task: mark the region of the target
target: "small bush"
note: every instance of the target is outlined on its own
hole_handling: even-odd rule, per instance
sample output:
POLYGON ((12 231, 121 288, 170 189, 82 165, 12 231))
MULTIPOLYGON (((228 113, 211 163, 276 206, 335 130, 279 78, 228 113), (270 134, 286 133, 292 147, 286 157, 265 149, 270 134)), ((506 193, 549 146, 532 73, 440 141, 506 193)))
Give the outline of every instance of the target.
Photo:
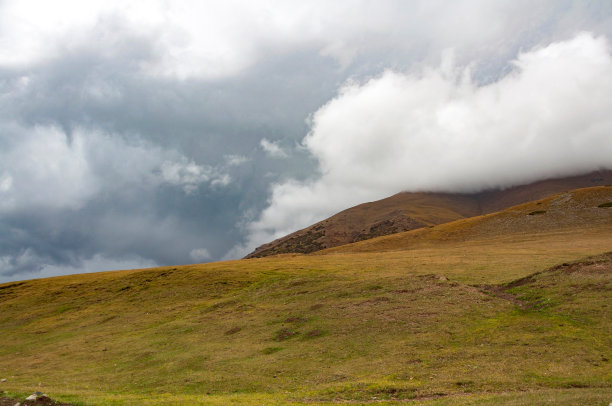
POLYGON ((611 207, 612 207, 612 202, 606 202, 608 203, 603 203, 597 206, 600 208, 611 207))
POLYGON ((547 212, 543 210, 536 210, 538 211, 533 211, 527 214, 531 216, 535 215, 539 215, 544 214, 547 212))

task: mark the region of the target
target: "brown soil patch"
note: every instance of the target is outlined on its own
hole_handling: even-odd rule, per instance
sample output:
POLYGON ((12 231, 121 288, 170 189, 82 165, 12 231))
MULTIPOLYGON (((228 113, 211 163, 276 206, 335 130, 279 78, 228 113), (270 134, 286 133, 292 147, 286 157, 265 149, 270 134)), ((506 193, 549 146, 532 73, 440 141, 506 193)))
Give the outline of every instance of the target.
POLYGON ((293 316, 291 317, 287 317, 289 318, 285 319, 285 323, 289 323, 300 324, 304 323, 308 321, 308 319, 303 317, 297 316, 293 316))
POLYGON ((287 328, 283 328, 276 332, 274 339, 276 341, 283 341, 291 338, 299 334, 298 332, 291 330, 287 328))
POLYGON ((232 335, 237 333, 241 331, 243 329, 240 327, 234 327, 228 330, 223 334, 227 335, 232 335))

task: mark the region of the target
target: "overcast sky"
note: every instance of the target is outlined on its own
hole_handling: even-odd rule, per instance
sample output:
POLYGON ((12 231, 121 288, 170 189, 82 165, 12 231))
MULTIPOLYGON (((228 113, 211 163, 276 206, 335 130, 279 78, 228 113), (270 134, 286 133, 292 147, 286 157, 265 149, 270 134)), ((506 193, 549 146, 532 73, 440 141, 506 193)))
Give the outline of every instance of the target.
POLYGON ((612 3, 608 1, 434 1, 227 1, 0 1, 0 282, 72 273, 241 258, 258 245, 308 225, 355 204, 382 198, 404 190, 472 191, 612 167, 612 3))

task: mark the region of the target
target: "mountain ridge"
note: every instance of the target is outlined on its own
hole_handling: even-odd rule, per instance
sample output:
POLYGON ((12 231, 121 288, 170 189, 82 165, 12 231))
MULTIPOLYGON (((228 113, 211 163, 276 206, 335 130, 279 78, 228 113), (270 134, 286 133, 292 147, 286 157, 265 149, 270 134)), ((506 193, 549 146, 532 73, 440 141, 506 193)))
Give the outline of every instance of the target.
POLYGON ((606 230, 612 226, 612 211, 608 206, 612 200, 612 186, 598 186, 578 189, 549 196, 545 198, 509 207, 495 212, 457 220, 432 227, 417 229, 335 247, 323 250, 316 254, 371 252, 381 252, 416 248, 426 243, 434 243, 438 245, 448 242, 466 241, 517 235, 521 238, 546 233, 561 232, 565 230, 578 230, 586 225, 593 230, 599 229, 606 230))
POLYGON ((494 189, 473 193, 402 192, 381 200, 361 204, 342 211, 330 217, 305 228, 260 246, 245 257, 247 259, 287 253, 301 253, 305 254, 386 235, 437 225, 461 219, 490 213, 519 204, 544 198, 550 195, 579 188, 612 184, 612 170, 599 170, 585 174, 566 177, 551 178, 503 189, 494 189))

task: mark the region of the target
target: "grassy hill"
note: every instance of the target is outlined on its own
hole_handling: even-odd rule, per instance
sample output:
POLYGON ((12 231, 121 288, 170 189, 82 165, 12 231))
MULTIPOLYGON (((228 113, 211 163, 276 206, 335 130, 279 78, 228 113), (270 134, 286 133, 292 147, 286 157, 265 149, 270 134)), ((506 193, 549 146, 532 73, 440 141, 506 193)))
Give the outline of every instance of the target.
POLYGON ((89 405, 220 404, 391 404, 414 402, 427 405, 484 404, 531 405, 608 404, 612 398, 612 252, 612 208, 604 206, 612 200, 612 188, 599 187, 571 192, 481 217, 365 241, 311 255, 289 255, 228 262, 66 276, 0 285, 0 379, 0 390, 22 395, 39 389, 55 398, 89 405))
POLYGON ((545 180, 501 190, 490 190, 471 194, 429 193, 412 193, 404 192, 375 202, 365 203, 343 211, 329 218, 259 247, 246 258, 260 257, 285 253, 307 253, 386 235, 445 223, 456 220, 494 212, 519 204, 543 198, 553 194, 580 188, 612 184, 612 170, 603 170, 583 175, 545 180))
POLYGON ((431 227, 385 236, 379 238, 347 245, 331 248, 320 253, 343 252, 347 253, 362 252, 380 252, 399 249, 406 249, 450 242, 485 239, 499 237, 524 239, 528 235, 561 232, 565 230, 579 230, 585 227, 592 229, 600 227, 604 233, 612 224, 612 211, 608 210, 607 203, 612 201, 612 186, 595 187, 579 189, 555 195, 543 199, 514 206, 494 213, 462 219, 431 227))

